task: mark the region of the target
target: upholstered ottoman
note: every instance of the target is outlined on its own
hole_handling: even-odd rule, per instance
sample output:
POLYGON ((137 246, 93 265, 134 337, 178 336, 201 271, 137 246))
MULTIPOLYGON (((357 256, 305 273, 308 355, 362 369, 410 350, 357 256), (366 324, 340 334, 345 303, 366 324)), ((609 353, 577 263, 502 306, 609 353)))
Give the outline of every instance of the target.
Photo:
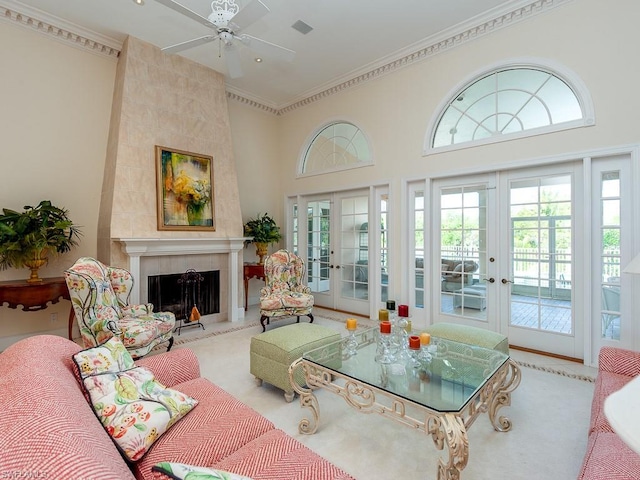
MULTIPOLYGON (((303 353, 334 342, 338 342, 341 338, 341 334, 337 331, 327 327, 315 324, 302 323, 304 324, 293 324, 274 329, 251 337, 250 352, 250 373, 256 377, 257 384, 261 385, 263 381, 275 386, 283 390, 287 402, 291 402, 295 396, 289 377, 288 369, 293 362, 301 357, 303 353)), ((295 378, 300 385, 304 385, 304 378, 295 378)))
POLYGON ((464 307, 480 310, 486 310, 486 287, 482 286, 475 286, 473 287, 466 287, 462 289, 456 290, 453 300, 453 308, 463 307, 463 298, 464 300, 464 307))
POLYGON ((509 350, 508 338, 501 334, 480 328, 462 325, 447 323, 437 323, 429 326, 424 330, 432 336, 467 344, 478 346, 489 349, 493 349, 508 354, 509 350))

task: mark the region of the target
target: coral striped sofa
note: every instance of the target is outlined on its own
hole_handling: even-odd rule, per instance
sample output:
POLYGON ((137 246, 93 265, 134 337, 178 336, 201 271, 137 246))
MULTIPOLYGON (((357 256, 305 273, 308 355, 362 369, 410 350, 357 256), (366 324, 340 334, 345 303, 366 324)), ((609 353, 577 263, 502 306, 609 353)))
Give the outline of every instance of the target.
POLYGON ((591 417, 588 435, 587 449, 578 480, 631 480, 640 479, 640 456, 631 450, 613 430, 604 413, 604 401, 612 393, 618 390, 635 377, 640 374, 640 352, 633 351, 612 347, 603 347, 599 353, 599 365, 592 404, 591 417))
POLYGON ((274 479, 354 480, 349 475, 273 425, 270 421, 200 375, 199 365, 193 351, 183 348, 138 360, 135 364, 149 368, 160 383, 184 393, 198 400, 198 405, 162 435, 138 462, 130 464, 125 461, 94 413, 81 388, 72 356, 81 349, 77 344, 61 337, 40 334, 16 343, 0 354, 0 465, 2 473, 21 478, 116 480, 137 479, 168 479, 161 473, 150 470, 158 462, 175 462, 214 468, 246 476, 255 480, 274 479))

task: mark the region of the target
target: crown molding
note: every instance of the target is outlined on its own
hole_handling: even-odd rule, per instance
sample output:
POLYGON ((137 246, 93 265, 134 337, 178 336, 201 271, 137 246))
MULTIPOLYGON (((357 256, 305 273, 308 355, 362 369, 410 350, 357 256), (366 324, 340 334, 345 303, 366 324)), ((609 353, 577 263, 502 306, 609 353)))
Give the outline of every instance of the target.
POLYGON ((1 0, 0 5, 0 19, 33 30, 67 44, 87 50, 97 54, 117 59, 123 43, 116 40, 86 29, 78 25, 71 23, 42 11, 11 0, 1 0))
POLYGON ((396 71, 400 69, 426 59, 493 32, 510 26, 524 20, 543 13, 574 0, 524 0, 516 7, 507 9, 500 7, 468 21, 453 27, 437 35, 426 39, 380 60, 374 65, 370 65, 343 77, 313 91, 303 94, 300 99, 278 109, 278 115, 282 115, 353 87, 396 71))
MULTIPOLYGON (((227 98, 276 116, 280 116, 335 94, 391 73, 483 36, 543 13, 574 0, 523 0, 514 8, 499 7, 429 38, 350 73, 318 88, 303 94, 291 103, 279 107, 257 98, 248 93, 237 90, 227 85, 227 98)), ((0 19, 32 29, 61 41, 108 57, 117 58, 122 47, 122 42, 93 32, 37 9, 31 8, 13 0, 0 0, 0 19)))

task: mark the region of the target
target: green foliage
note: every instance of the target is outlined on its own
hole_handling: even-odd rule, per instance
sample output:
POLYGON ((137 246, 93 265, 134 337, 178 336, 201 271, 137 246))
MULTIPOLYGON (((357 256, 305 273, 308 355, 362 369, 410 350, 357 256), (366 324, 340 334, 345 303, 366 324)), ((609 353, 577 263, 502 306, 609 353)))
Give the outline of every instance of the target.
POLYGON ((255 219, 250 219, 244 226, 244 236, 253 238, 250 240, 246 240, 245 244, 256 243, 265 243, 270 244, 278 242, 282 237, 280 230, 273 218, 266 213, 260 217, 260 213, 255 219))
POLYGON ((0 216, 0 269, 4 270, 10 267, 22 269, 29 260, 44 258, 49 254, 59 254, 67 252, 77 245, 81 233, 78 227, 69 219, 67 210, 53 206, 50 201, 42 200, 37 207, 25 206, 22 213, 4 207, 0 216))

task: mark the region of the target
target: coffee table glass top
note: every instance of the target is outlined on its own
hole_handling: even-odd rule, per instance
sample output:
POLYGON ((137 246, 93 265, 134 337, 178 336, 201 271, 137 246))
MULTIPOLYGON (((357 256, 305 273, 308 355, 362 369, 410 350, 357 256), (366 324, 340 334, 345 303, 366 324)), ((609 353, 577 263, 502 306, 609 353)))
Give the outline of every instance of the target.
POLYGON ((378 329, 372 328, 355 334, 358 345, 355 355, 349 356, 345 354, 345 339, 310 351, 303 354, 305 360, 344 375, 356 381, 362 382, 439 412, 460 412, 482 387, 510 357, 502 352, 439 338, 432 337, 432 345, 438 350, 432 353, 431 363, 422 363, 417 367, 406 361, 396 360, 389 364, 382 364, 376 361, 378 329))

